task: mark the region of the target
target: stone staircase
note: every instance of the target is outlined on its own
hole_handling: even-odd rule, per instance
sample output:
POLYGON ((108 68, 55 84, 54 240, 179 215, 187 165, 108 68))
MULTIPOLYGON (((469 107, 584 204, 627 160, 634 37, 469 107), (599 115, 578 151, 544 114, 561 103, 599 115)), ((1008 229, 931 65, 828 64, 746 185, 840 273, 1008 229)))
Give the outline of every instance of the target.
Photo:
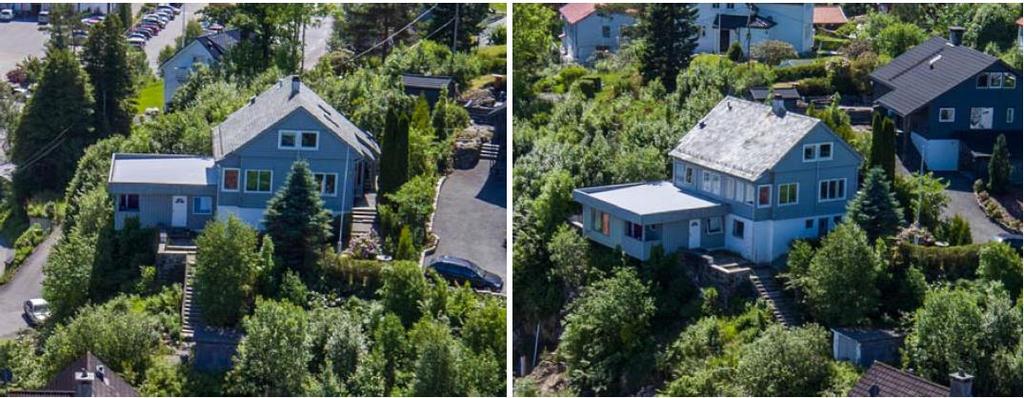
POLYGON ((181 336, 183 341, 192 342, 194 339, 196 329, 199 327, 201 319, 201 311, 195 303, 194 296, 195 254, 187 256, 181 312, 181 336))
POLYGON ((782 287, 775 277, 774 272, 768 267, 754 267, 749 277, 759 297, 765 300, 769 305, 777 321, 784 326, 800 326, 803 322, 802 318, 797 310, 793 299, 785 295, 782 287))
POLYGON ((361 206, 352 208, 352 214, 351 237, 354 238, 367 234, 373 231, 377 222, 378 214, 375 206, 361 206))
POLYGON ((501 146, 497 144, 489 143, 482 143, 480 150, 480 159, 485 160, 498 161, 501 155, 501 146))

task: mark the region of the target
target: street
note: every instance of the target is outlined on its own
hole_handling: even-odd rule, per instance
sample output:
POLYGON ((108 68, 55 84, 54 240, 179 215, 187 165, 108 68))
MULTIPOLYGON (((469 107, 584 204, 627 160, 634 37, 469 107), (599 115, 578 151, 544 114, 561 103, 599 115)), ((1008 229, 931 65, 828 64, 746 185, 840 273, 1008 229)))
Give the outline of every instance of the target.
POLYGON ((23 263, 12 280, 6 284, 0 287, 0 338, 10 338, 15 336, 18 331, 28 327, 23 317, 22 304, 30 298, 42 298, 43 267, 54 245, 62 234, 59 225, 51 233, 23 263))
POLYGON ((0 70, 0 74, 4 74, 15 68, 17 64, 29 56, 43 57, 45 48, 45 44, 49 36, 46 31, 40 30, 34 16, 30 19, 24 19, 20 18, 13 21, 0 23, 0 70))
POLYGON ((430 259, 443 255, 457 256, 472 261, 488 271, 501 276, 504 282, 503 290, 507 292, 509 280, 506 276, 506 249, 504 244, 506 236, 506 190, 505 179, 492 177, 489 172, 491 161, 482 160, 471 170, 456 170, 449 174, 440 192, 433 227, 434 233, 438 235, 440 241, 434 254, 424 260, 429 263, 430 259))
POLYGON ((305 48, 304 52, 303 69, 308 71, 315 67, 320 58, 327 52, 328 48, 329 37, 333 31, 334 18, 329 16, 318 20, 319 26, 307 26, 305 34, 305 48))

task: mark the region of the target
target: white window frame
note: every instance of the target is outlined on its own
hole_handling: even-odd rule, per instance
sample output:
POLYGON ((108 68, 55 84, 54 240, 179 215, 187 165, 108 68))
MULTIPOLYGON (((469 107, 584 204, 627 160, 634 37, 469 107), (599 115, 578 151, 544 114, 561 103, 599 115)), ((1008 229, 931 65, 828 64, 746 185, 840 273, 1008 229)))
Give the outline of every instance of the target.
POLYGON ((674 183, 679 186, 688 185, 685 181, 685 172, 686 166, 681 163, 674 163, 673 168, 674 176, 674 183))
POLYGON ((726 175, 724 178, 725 184, 725 190, 724 197, 728 199, 732 199, 735 194, 735 179, 726 175))
POLYGON ((778 203, 778 206, 790 206, 795 205, 799 203, 799 182, 794 182, 792 183, 786 183, 778 184, 776 191, 778 196, 776 199, 776 203, 778 203), (795 186, 794 193, 793 202, 782 203, 782 196, 783 188, 789 186, 795 186))
MULTIPOLYGON (((818 201, 822 203, 827 202, 831 202, 845 200, 847 195, 847 178, 833 178, 831 179, 825 179, 819 180, 818 193, 818 201), (821 193, 821 185, 830 183, 831 182, 837 182, 837 193, 839 189, 839 184, 842 184, 842 196, 837 195, 835 198, 824 198, 821 193)), ((828 191, 826 188, 826 192, 828 191)))
POLYGON ((223 168, 221 175, 221 191, 226 192, 239 192, 243 183, 243 176, 240 168, 223 168), (225 185, 226 175, 228 171, 236 171, 238 174, 236 182, 239 185, 234 189, 227 189, 225 185))
POLYGON ((321 179, 319 190, 320 194, 323 196, 333 197, 337 196, 339 178, 338 180, 339 173, 326 173, 314 172, 313 175, 315 180, 317 175, 321 175, 325 177, 321 179), (333 176, 335 179, 334 189, 333 192, 325 192, 326 178, 328 176, 333 176))
POLYGON ((757 194, 756 189, 753 184, 748 183, 744 183, 745 187, 745 196, 743 202, 749 205, 754 206, 756 202, 757 198, 757 194))
POLYGON ((308 150, 310 151, 319 149, 320 138, 320 132, 317 130, 291 130, 283 129, 278 131, 278 141, 277 145, 278 149, 287 150, 308 150), (303 146, 302 141, 303 135, 312 134, 316 136, 316 145, 312 147, 303 146), (294 136, 294 146, 282 146, 282 138, 286 135, 290 135, 294 136))
POLYGON ((971 107, 971 120, 969 120, 969 130, 991 130, 994 123, 994 107, 971 107), (988 110, 992 118, 988 127, 981 127, 975 128, 973 123, 974 115, 976 109, 981 110, 988 110))
POLYGON ((812 162, 825 161, 832 160, 834 156, 834 151, 835 145, 831 142, 822 142, 816 143, 806 144, 802 146, 801 158, 803 162, 808 163, 812 162), (830 152, 827 158, 821 156, 821 147, 826 145, 830 147, 830 152), (807 148, 813 147, 813 156, 810 160, 805 156, 807 148))
POLYGON ((264 194, 273 192, 273 176, 274 172, 270 169, 245 169, 244 188, 244 192, 249 193, 264 193, 264 194), (266 191, 250 190, 248 188, 248 175, 250 171, 255 172, 267 172, 270 174, 268 187, 270 188, 266 191))
POLYGON ((940 107, 938 117, 939 115, 939 122, 946 123, 956 122, 955 121, 955 108, 949 108, 941 108, 940 107), (943 118, 943 112, 948 110, 949 112, 950 110, 950 115, 949 119, 943 118))
POLYGON ((1013 107, 1008 107, 1006 113, 1006 123, 1013 123, 1015 119, 1015 112, 1013 107))
POLYGON ((732 237, 745 240, 745 236, 746 226, 744 221, 737 219, 733 219, 733 223, 731 233, 732 237), (737 231, 741 228, 737 228, 738 225, 743 225, 741 233, 737 235, 737 231))
POLYGON ((768 184, 761 184, 763 185, 758 185, 755 194, 755 201, 757 208, 770 208, 772 204, 772 185, 768 184), (760 193, 763 187, 768 189, 768 203, 764 204, 763 205, 760 201, 761 196, 760 193))
POLYGON ((693 167, 683 164, 683 181, 684 185, 692 186, 695 184, 696 176, 695 178, 696 171, 693 167))
POLYGON ((702 175, 701 190, 705 192, 712 193, 717 196, 721 194, 721 175, 718 173, 705 170, 701 173, 702 175), (712 180, 715 183, 711 183, 712 180))
POLYGON ((996 72, 994 73, 989 73, 989 89, 1003 89, 1003 74, 1000 72, 996 72))
POLYGON ((212 214, 213 210, 213 196, 192 196, 192 213, 196 215, 208 215, 212 214), (209 202, 209 210, 204 212, 199 211, 199 206, 197 206, 202 199, 207 199, 209 202))
POLYGON ((1016 88, 1016 76, 1012 73, 1004 73, 1003 78, 1003 88, 1012 89, 1016 88))

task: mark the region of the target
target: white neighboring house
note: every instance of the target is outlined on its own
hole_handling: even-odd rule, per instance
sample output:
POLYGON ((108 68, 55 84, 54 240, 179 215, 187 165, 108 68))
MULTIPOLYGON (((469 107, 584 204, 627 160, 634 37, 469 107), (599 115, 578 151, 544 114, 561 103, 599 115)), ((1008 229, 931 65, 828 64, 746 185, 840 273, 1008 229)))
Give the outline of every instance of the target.
POLYGON ((700 3, 694 5, 698 10, 697 24, 701 30, 695 52, 724 54, 732 43, 739 42, 746 55, 754 45, 767 40, 776 40, 786 42, 792 45, 797 53, 804 54, 813 51, 813 27, 814 5, 810 3, 789 3, 781 4, 759 3, 700 3))
POLYGON ((587 63, 591 61, 592 54, 602 51, 613 53, 617 52, 623 42, 623 27, 632 25, 636 22, 634 17, 625 12, 600 10, 596 3, 569 3, 559 8, 562 24, 562 32, 560 36, 562 57, 565 62, 587 63))
POLYGON ((213 33, 198 37, 175 54, 161 65, 159 69, 164 81, 164 106, 169 105, 177 89, 186 82, 194 69, 194 65, 198 63, 209 65, 219 62, 227 51, 239 42, 240 34, 238 30, 231 30, 217 33, 213 33))

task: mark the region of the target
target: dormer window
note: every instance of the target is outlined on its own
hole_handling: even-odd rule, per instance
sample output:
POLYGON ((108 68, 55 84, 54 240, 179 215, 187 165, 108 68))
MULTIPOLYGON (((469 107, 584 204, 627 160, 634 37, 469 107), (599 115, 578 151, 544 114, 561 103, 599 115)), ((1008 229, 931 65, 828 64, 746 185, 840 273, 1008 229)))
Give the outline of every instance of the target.
POLYGON ((318 141, 319 131, 314 131, 281 130, 279 133, 279 149, 289 149, 312 150, 318 149, 318 141))

